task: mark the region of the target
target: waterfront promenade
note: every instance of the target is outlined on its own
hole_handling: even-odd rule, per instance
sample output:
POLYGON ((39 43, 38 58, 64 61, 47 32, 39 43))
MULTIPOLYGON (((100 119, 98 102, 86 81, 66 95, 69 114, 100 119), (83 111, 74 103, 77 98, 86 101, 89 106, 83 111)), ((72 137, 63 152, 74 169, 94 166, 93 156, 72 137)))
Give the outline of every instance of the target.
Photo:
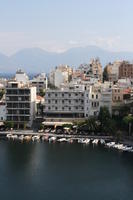
POLYGON ((82 138, 97 139, 112 140, 113 138, 113 136, 108 136, 104 135, 106 136, 89 135, 69 134, 64 134, 48 133, 42 132, 42 133, 31 131, 33 130, 12 130, 10 131, 4 131, 0 132, 0 137, 6 137, 7 134, 11 133, 11 134, 19 136, 22 135, 26 136, 27 135, 32 136, 39 135, 40 137, 45 136, 45 135, 50 137, 54 136, 62 138, 62 137, 69 138, 74 138, 72 139, 76 138, 74 139, 78 138, 82 138))

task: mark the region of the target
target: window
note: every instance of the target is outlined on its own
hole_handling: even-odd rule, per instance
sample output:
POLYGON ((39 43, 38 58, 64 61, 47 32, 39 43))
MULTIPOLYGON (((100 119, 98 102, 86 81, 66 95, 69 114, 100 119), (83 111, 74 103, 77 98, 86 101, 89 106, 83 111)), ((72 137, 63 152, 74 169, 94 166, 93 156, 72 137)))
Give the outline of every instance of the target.
POLYGON ((48 94, 48 97, 50 97, 50 94, 48 94))
POLYGON ((94 95, 92 93, 92 98, 94 98, 94 95))
POLYGON ((57 104, 57 100, 55 100, 55 104, 57 104))
POLYGON ((62 97, 64 97, 64 93, 62 93, 62 97))
POLYGON ((88 97, 88 94, 86 94, 86 97, 88 97))
POLYGON ((71 110, 71 107, 69 107, 69 110, 71 110))
POLYGON ((98 94, 96 94, 96 99, 98 99, 98 94))

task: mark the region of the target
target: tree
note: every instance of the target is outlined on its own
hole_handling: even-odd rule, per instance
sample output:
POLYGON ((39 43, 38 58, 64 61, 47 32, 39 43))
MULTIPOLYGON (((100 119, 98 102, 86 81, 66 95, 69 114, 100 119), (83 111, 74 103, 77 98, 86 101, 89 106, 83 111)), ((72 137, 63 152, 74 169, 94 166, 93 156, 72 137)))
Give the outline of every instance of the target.
POLYGON ((130 114, 126 116, 123 118, 123 121, 128 128, 128 133, 130 137, 131 134, 131 130, 133 122, 133 116, 130 114))
POLYGON ((95 117, 89 117, 86 121, 86 125, 88 128, 88 130, 91 134, 92 132, 96 133, 98 130, 98 125, 97 121, 95 117))
POLYGON ((4 123, 6 128, 10 128, 8 129, 14 128, 14 122, 10 121, 9 123, 9 121, 5 121, 4 123))
POLYGON ((39 95, 42 97, 46 96, 45 95, 45 93, 43 89, 40 89, 40 91, 39 95))
POLYGON ((109 121, 111 118, 108 108, 104 106, 105 107, 100 107, 100 111, 98 117, 98 119, 100 123, 100 131, 107 131, 108 127, 109 121))

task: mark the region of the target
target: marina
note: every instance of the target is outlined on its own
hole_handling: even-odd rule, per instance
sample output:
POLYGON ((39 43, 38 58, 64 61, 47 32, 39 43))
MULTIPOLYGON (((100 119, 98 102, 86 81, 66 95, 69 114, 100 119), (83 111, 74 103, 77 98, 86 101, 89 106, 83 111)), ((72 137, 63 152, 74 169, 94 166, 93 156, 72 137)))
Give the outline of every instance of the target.
POLYGON ((40 132, 36 133, 30 132, 32 131, 26 132, 15 132, 17 131, 10 133, 1 133, 1 135, 0 136, 9 140, 17 140, 22 142, 25 141, 39 142, 40 141, 52 143, 58 142, 56 143, 77 143, 87 145, 91 144, 94 145, 98 145, 98 144, 102 145, 106 148, 117 149, 118 151, 127 152, 133 152, 133 148, 132 145, 122 144, 124 143, 118 143, 113 141, 112 142, 113 138, 106 136, 88 136, 74 135, 70 135, 66 134, 66 135, 52 133, 48 133, 48 131, 45 132, 47 133, 40 132))

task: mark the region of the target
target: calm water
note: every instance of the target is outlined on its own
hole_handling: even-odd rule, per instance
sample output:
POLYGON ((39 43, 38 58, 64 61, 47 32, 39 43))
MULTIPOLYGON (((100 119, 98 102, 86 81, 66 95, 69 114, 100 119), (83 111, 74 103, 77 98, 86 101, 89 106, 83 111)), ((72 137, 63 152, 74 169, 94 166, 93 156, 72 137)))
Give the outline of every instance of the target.
POLYGON ((4 141, 0 141, 0 200, 20 200, 24 199, 39 200, 75 200, 87 199, 94 200, 133 200, 133 153, 120 153, 116 151, 105 149, 102 147, 97 147, 89 146, 85 147, 79 144, 61 144, 35 143, 24 143, 4 141))

